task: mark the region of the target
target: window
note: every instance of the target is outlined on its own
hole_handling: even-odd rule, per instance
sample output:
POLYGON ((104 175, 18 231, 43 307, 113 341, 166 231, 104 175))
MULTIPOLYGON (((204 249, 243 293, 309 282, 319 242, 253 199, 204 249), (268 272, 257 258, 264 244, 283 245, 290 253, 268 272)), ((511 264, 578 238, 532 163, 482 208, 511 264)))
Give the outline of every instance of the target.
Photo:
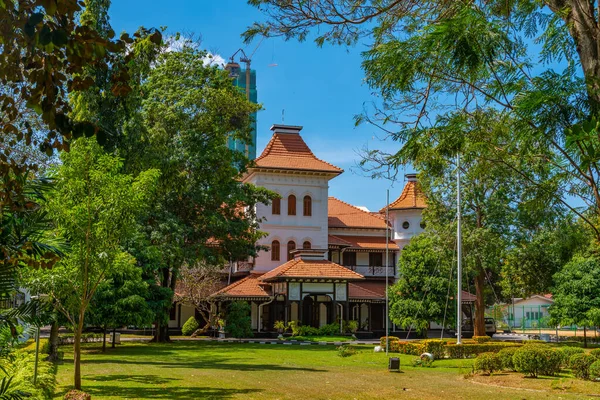
POLYGON ((271 249, 271 260, 274 261, 279 261, 280 259, 280 245, 279 241, 275 240, 272 242, 271 249))
POLYGON ((369 253, 369 266, 382 266, 383 264, 382 259, 383 261, 383 257, 382 253, 369 253))
POLYGON ((292 250, 293 252, 296 248, 296 245, 294 241, 289 241, 287 245, 288 257, 287 256, 288 261, 293 259, 293 257, 292 250))
POLYGON ((407 221, 404 221, 402 225, 403 228, 405 229, 409 229, 410 225, 411 224, 407 221))
POLYGON ((312 200, 310 196, 308 195, 306 195, 303 200, 303 216, 312 216, 312 200))
POLYGON ((310 241, 304 241, 303 244, 303 249, 311 249, 311 245, 310 241))
POLYGON ((356 253, 354 252, 344 252, 343 255, 343 259, 342 264, 345 266, 356 266, 356 253))
POLYGON ((277 198, 274 198, 272 202, 272 214, 275 215, 280 215, 281 211, 281 200, 278 196, 277 198))
POLYGON ((296 196, 294 195, 290 195, 288 198, 288 215, 296 215, 296 196))

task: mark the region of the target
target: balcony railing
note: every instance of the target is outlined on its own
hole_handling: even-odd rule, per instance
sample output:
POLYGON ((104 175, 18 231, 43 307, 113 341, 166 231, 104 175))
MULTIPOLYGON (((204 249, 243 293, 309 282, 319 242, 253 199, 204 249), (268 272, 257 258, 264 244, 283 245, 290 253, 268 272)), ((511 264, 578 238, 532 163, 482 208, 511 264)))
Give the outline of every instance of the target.
MULTIPOLYGON (((374 277, 386 277, 386 266, 379 266, 357 265, 345 265, 345 267, 364 276, 374 277)), ((395 272, 395 265, 391 265, 387 267, 387 272, 388 276, 394 276, 395 272)))
POLYGON ((235 263, 234 261, 232 270, 235 274, 235 272, 248 272, 252 270, 253 268, 253 262, 239 261, 235 263))

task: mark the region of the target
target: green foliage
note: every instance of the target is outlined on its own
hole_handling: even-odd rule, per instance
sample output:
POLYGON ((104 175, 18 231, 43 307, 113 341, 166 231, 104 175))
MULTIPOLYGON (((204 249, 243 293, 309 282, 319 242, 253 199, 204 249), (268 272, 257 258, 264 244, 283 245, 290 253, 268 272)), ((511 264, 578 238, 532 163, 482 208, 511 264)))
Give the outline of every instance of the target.
POLYGON ((342 345, 337 347, 337 353, 339 357, 343 357, 343 358, 351 356, 355 354, 356 354, 356 350, 354 347, 346 345, 342 345))
POLYGON ((598 360, 600 360, 600 348, 598 348, 590 351, 589 354, 594 357, 598 360))
POLYGON ((567 346, 559 348, 559 350, 562 354, 562 366, 566 368, 570 368, 569 362, 572 355, 585 353, 585 350, 583 348, 570 346, 567 346))
POLYGON ((230 303, 227 309, 225 331, 231 336, 237 338, 243 338, 252 337, 253 335, 251 327, 251 315, 250 317, 251 310, 250 306, 247 302, 241 301, 235 301, 230 303))
POLYGON ((534 344, 530 344, 522 347, 515 351, 513 358, 513 363, 516 370, 527 374, 528 376, 535 377, 539 375, 554 375, 559 372, 563 357, 562 353, 556 350, 550 348, 544 345, 534 344))
POLYGON ((412 364, 415 367, 432 367, 434 360, 430 358, 427 356, 422 356, 413 359, 412 364))
POLYGON ((592 380, 599 380, 600 378, 600 360, 596 360, 590 365, 589 370, 589 378, 592 380))
POLYGON ((274 324, 274 329, 275 329, 281 332, 285 332, 287 329, 287 327, 284 321, 280 320, 276 320, 274 324))
POLYGON ((490 341, 491 339, 491 337, 487 336, 473 336, 473 340, 478 343, 486 343, 490 341))
POLYGON ((515 371, 515 367, 513 361, 513 357, 515 352, 517 351, 518 347, 509 347, 500 350, 497 354, 499 360, 501 365, 502 369, 511 371, 515 371))
POLYGON ((446 323, 450 322, 450 316, 453 315, 451 302, 447 302, 447 297, 449 262, 452 258, 431 236, 420 235, 413 238, 409 244, 402 251, 398 262, 399 280, 389 289, 390 303, 390 318, 396 324, 404 328, 413 327, 422 332, 427 329, 430 321, 442 323, 446 314, 446 323))
POLYGON ((597 359, 593 356, 585 353, 581 353, 572 355, 569 360, 569 366, 572 372, 577 378, 584 379, 589 379, 590 375, 590 367, 597 359))
POLYGON ((495 353, 491 352, 485 352, 487 353, 482 353, 477 356, 474 361, 474 367, 475 371, 481 371, 489 375, 494 372, 502 369, 502 361, 499 356, 495 353))
POLYGON ((182 335, 187 336, 191 336, 199 327, 199 326, 198 322, 194 316, 192 316, 185 322, 182 328, 182 335))
MULTIPOLYGON (((0 359, 0 364, 2 371, 0 374, 5 380, 0 384, 0 388, 9 383, 9 391, 22 393, 24 397, 30 397, 40 399, 47 399, 52 397, 55 385, 55 368, 52 363, 40 360, 38 364, 38 369, 37 384, 33 386, 35 351, 16 351, 4 358, 0 359)), ((9 399, 11 397, 3 397, 9 399)))
POLYGON ((338 323, 334 322, 334 323, 324 325, 318 328, 318 335, 327 336, 331 336, 338 335, 340 331, 340 328, 338 323))
POLYGON ((344 321, 344 330, 345 332, 354 334, 355 333, 358 331, 359 325, 358 321, 354 320, 351 320, 346 323, 346 321, 344 321))
POLYGON ((431 353, 435 359, 440 359, 444 358, 445 354, 445 350, 446 342, 441 340, 435 339, 428 339, 430 340, 425 340, 421 342, 424 352, 431 353))
POLYGON ((494 343, 472 344, 467 343, 458 345, 454 344, 447 344, 445 347, 446 353, 450 359, 466 358, 473 357, 485 352, 498 352, 506 348, 522 347, 520 344, 505 342, 492 342, 494 343))
POLYGON ((320 335, 320 332, 319 328, 316 328, 311 326, 305 325, 303 325, 299 327, 297 332, 299 336, 313 336, 320 335))
POLYGON ((554 303, 550 306, 549 311, 552 318, 561 325, 600 325, 600 264, 595 257, 587 257, 577 256, 554 275, 555 287, 553 291, 553 299, 554 303))

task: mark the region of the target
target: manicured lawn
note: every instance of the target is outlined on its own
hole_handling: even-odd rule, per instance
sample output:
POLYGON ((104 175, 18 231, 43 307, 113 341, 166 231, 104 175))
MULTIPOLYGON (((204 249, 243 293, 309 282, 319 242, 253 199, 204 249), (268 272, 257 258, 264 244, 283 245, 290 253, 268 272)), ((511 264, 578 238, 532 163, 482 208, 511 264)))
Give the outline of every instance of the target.
MULTIPOLYGON (((95 399, 360 399, 507 399, 589 398, 589 394, 600 393, 600 383, 586 382, 568 378, 556 379, 523 379, 520 374, 501 374, 491 377, 464 378, 471 370, 471 360, 437 360, 432 368, 410 367, 412 356, 400 356, 403 373, 391 373, 386 370, 387 360, 385 353, 374 353, 371 346, 357 346, 358 354, 345 358, 338 357, 335 347, 318 345, 302 346, 218 343, 205 341, 182 341, 169 344, 127 343, 102 354, 97 343, 85 345, 82 369, 84 389, 95 399)), ((60 399, 72 383, 72 354, 69 347, 63 347, 64 357, 58 368, 58 386, 55 398, 60 399)))

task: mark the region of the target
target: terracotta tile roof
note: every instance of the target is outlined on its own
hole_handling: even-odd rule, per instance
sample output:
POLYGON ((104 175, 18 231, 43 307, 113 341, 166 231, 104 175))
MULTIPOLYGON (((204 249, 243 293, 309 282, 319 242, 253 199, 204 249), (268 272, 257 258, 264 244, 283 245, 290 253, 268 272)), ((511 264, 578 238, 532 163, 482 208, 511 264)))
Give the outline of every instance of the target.
POLYGON ((340 265, 327 260, 304 260, 300 258, 289 261, 274 269, 266 273, 260 277, 260 281, 267 281, 276 280, 279 278, 307 278, 330 279, 344 279, 351 280, 364 279, 363 276, 340 265))
POLYGON ((380 217, 374 215, 333 197, 329 197, 328 202, 328 224, 329 228, 349 228, 353 227, 358 228, 374 228, 385 229, 386 225, 385 220, 380 217))
POLYGON ((357 282, 349 283, 349 298, 354 299, 385 299, 385 282, 373 282, 365 281, 363 282, 357 282))
MULTIPOLYGON (((393 202, 389 206, 389 210, 416 209, 421 209, 426 208, 426 200, 424 195, 420 187, 418 182, 415 180, 409 180, 406 184, 400 196, 393 202)), ((380 212, 385 212, 386 208, 385 207, 380 210, 380 212)))
POLYGON ((470 293, 466 291, 462 290, 462 302, 475 302, 476 300, 476 295, 470 293))
POLYGON ((351 246, 351 243, 344 240, 339 237, 332 235, 328 235, 328 243, 329 245, 340 246, 351 246))
MULTIPOLYGON (((386 240, 385 236, 340 236, 343 240, 348 242, 351 244, 351 248, 364 249, 370 249, 385 250, 386 246, 386 240)), ((399 250, 399 247, 390 238, 389 243, 389 250, 399 250)))
POLYGON ((325 172, 340 174, 344 170, 317 158, 303 140, 299 133, 287 133, 275 132, 263 152, 255 161, 256 167, 297 170, 301 170, 325 172))
POLYGON ((269 285, 264 285, 259 279, 262 274, 253 273, 248 276, 236 282, 235 282, 216 292, 213 296, 234 297, 269 297, 270 295, 269 285))

